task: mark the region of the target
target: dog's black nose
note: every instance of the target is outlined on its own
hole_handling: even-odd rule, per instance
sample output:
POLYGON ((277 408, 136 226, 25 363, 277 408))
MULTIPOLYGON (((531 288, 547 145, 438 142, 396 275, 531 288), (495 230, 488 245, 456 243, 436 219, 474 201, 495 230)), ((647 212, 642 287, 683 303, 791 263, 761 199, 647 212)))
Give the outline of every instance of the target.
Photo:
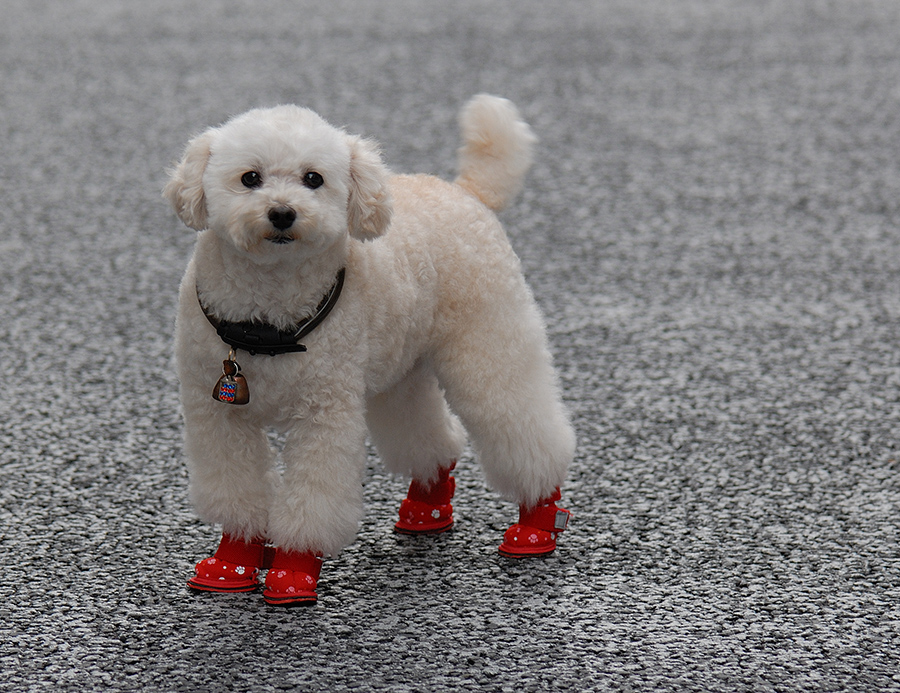
POLYGON ((279 230, 286 230, 292 226, 296 218, 296 213, 289 207, 284 206, 273 208, 268 212, 268 217, 273 226, 279 230))

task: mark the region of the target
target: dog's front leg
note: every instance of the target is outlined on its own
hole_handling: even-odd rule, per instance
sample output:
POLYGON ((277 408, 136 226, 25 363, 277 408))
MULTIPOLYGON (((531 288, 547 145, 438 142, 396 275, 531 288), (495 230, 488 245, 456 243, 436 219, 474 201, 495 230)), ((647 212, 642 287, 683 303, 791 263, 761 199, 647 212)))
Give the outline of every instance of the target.
POLYGON ((263 428, 245 416, 245 412, 206 397, 193 407, 185 407, 185 450, 188 460, 191 499, 198 514, 207 522, 221 525, 225 534, 245 540, 263 537, 267 534, 269 510, 274 492, 274 453, 263 428))
POLYGON ((185 447, 191 480, 191 496, 198 514, 208 522, 222 525, 223 535, 216 554, 197 563, 194 575, 187 583, 192 589, 215 592, 244 592, 256 589, 258 572, 266 566, 267 550, 265 546, 269 509, 274 491, 274 454, 261 427, 249 419, 247 412, 199 395, 193 402, 186 397, 185 418, 185 447))
POLYGON ((321 557, 335 554, 354 540, 363 512, 362 479, 366 462, 364 410, 364 400, 361 394, 350 401, 343 400, 317 406, 314 413, 296 422, 288 433, 283 452, 285 467, 282 484, 270 514, 269 538, 277 548, 271 569, 267 575, 264 597, 270 604, 288 604, 314 600, 321 557))
POLYGON ((283 453, 285 467, 282 484, 272 508, 270 519, 270 539, 274 545, 290 550, 312 551, 324 554, 336 554, 355 539, 363 508, 362 479, 366 461, 365 442, 364 403, 361 397, 351 405, 342 403, 320 408, 313 414, 295 423, 288 433, 283 453))

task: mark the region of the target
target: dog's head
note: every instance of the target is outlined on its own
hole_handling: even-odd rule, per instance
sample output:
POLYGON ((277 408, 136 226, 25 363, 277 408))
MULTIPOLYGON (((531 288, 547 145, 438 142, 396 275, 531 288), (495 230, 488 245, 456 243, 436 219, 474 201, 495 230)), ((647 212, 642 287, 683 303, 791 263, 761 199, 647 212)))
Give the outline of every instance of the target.
POLYGON ((290 105, 252 110, 190 140, 181 161, 172 172, 164 193, 183 222, 195 230, 211 229, 229 239, 240 250, 260 256, 297 251, 309 256, 323 251, 348 235, 359 240, 373 239, 386 231, 393 210, 387 188, 388 173, 374 143, 334 128, 311 111, 290 105))

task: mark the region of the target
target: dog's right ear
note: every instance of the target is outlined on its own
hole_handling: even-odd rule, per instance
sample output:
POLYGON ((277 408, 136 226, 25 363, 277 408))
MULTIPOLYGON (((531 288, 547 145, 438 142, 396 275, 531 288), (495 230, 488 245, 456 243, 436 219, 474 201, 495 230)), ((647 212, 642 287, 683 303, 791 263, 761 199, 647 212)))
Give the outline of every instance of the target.
POLYGON ((181 161, 170 173, 170 178, 163 191, 163 195, 169 201, 177 215, 188 227, 200 231, 206 228, 206 201, 202 183, 203 177, 210 155, 215 129, 210 129, 191 140, 187 145, 181 161))

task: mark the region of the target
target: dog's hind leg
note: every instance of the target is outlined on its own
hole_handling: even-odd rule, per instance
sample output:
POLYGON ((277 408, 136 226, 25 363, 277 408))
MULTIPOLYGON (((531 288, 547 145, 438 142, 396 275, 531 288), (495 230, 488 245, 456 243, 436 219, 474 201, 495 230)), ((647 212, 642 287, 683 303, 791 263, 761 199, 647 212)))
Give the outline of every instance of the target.
POLYGON ((509 531, 519 536, 522 524, 526 525, 525 539, 538 538, 533 551, 510 549, 509 532, 501 551, 509 555, 527 555, 547 553, 555 547, 556 533, 564 528, 568 514, 554 506, 574 453, 575 436, 561 399, 561 394, 544 334, 542 320, 535 305, 524 298, 527 294, 523 291, 519 296, 482 304, 482 313, 469 320, 457 322, 452 339, 445 339, 434 359, 435 368, 452 410, 458 414, 470 435, 489 484, 507 498, 520 505, 520 522, 509 531))
POLYGON ((370 398, 367 410, 367 419, 370 435, 386 467, 392 472, 412 477, 408 492, 400 507, 400 519, 394 527, 398 532, 414 534, 443 532, 453 525, 451 500, 455 490, 455 481, 450 474, 465 445, 466 435, 458 419, 450 412, 436 378, 426 365, 419 363, 404 379, 390 390, 370 398))
POLYGON ((432 482, 437 478, 438 470, 460 455, 465 445, 466 435, 458 419, 450 412, 436 377, 427 365, 419 362, 406 377, 388 391, 373 396, 368 401, 366 419, 370 435, 387 469, 393 473, 406 475, 424 483, 432 482))

